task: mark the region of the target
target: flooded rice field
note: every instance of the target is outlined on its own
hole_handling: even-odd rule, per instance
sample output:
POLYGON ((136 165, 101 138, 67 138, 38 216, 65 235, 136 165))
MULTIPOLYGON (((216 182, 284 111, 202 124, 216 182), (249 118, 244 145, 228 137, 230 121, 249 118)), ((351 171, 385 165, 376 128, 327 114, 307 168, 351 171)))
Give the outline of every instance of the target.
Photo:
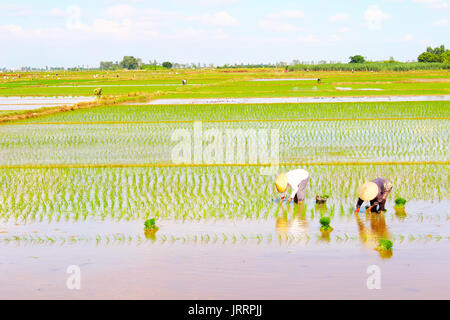
MULTIPOLYGON (((251 150, 264 140, 257 133, 278 130, 281 147, 279 156, 281 163, 311 163, 340 161, 347 163, 390 161, 446 161, 450 152, 449 119, 409 120, 398 119, 392 120, 342 120, 318 121, 283 121, 237 122, 231 121, 199 123, 198 129, 204 132, 213 129, 221 133, 222 146, 227 144, 227 130, 233 130, 235 139, 232 150, 239 163, 248 163, 248 153, 243 153, 244 157, 238 157, 235 144, 250 138, 249 146, 244 150, 251 150)), ((177 130, 185 130, 192 135, 194 131, 193 122, 175 121, 168 123, 88 123, 32 123, 25 125, 0 125, 0 140, 2 144, 0 151, 0 165, 46 165, 69 164, 168 164, 172 163, 173 150, 179 143, 172 135, 177 130)), ((216 163, 225 163, 224 153, 216 163)))
POLYGON ((346 97, 295 97, 273 98, 209 98, 187 99, 158 99, 147 102, 140 102, 129 104, 132 105, 174 105, 197 104, 265 104, 274 103, 272 104, 281 103, 323 103, 346 102, 392 102, 421 101, 450 101, 450 95, 432 95, 422 96, 418 95, 416 96, 388 96, 346 97))
POLYGON ((277 78, 270 78, 266 79, 253 79, 248 81, 263 82, 267 82, 276 81, 274 82, 281 81, 317 81, 317 78, 277 78))
MULTIPOLYGON (((386 165, 338 166, 303 166, 312 176, 305 204, 281 203, 273 185, 273 177, 259 175, 259 168, 242 167, 178 168, 104 168, 0 169, 0 245, 2 252, 0 298, 151 298, 224 299, 274 298, 278 299, 327 298, 448 298, 448 271, 443 267, 450 262, 450 222, 448 177, 449 165, 386 165), (371 176, 388 176, 395 186, 387 204, 388 211, 383 214, 367 213, 353 214, 357 186, 371 176), (83 290, 73 291, 66 288, 67 268, 71 265, 80 266, 83 276, 83 290), (367 267, 378 265, 382 269, 383 290, 367 290, 367 267), (387 255, 375 250, 380 238, 390 239, 394 244, 394 250, 387 255), (330 217, 333 230, 329 235, 321 233, 319 219, 324 216, 330 217), (144 221, 154 216, 159 229, 156 233, 144 232, 144 221), (395 210, 393 200, 400 195, 408 200, 405 210, 395 210), (330 197, 325 205, 315 205, 314 195, 328 193, 330 197)), ((281 171, 289 171, 292 167, 280 167, 281 171)))
POLYGON ((69 105, 75 104, 81 102, 87 102, 92 101, 96 99, 95 97, 77 96, 56 96, 52 97, 34 96, 23 96, 25 97, 17 96, 9 96, 7 97, 0 97, 0 110, 16 111, 19 110, 31 110, 38 109, 44 107, 51 107, 69 105))
POLYGON ((394 119, 390 108, 380 107, 386 119, 346 119, 370 107, 354 105, 348 110, 335 106, 322 116, 321 109, 308 106, 313 117, 297 121, 276 119, 280 111, 271 105, 272 111, 241 106, 235 110, 214 109, 221 121, 192 121, 200 107, 123 107, 106 107, 112 114, 100 109, 77 111, 26 122, 8 123, 0 127, 0 298, 63 299, 137 298, 142 299, 302 299, 310 298, 361 299, 449 299, 448 266, 450 262, 449 120, 445 112, 446 103, 436 103, 425 106, 397 106, 394 119), (227 146, 227 132, 233 132, 233 159, 218 157, 211 161, 207 152, 210 141, 204 140, 191 155, 180 162, 173 159, 179 141, 173 134, 178 130, 191 138, 215 131, 217 139, 227 146), (359 185, 377 177, 385 177, 394 184, 384 213, 354 212, 359 185), (274 186, 275 175, 300 167, 308 171, 311 175, 305 202, 298 204, 282 202, 274 186), (254 150, 268 152, 260 132, 278 132, 278 162, 268 164, 252 159, 254 150), (70 290, 66 284, 72 267, 80 268, 81 290, 70 290), (368 289, 369 272, 375 267, 381 271, 381 290, 368 289), (392 251, 376 251, 381 239, 393 241, 392 251), (322 217, 328 217, 333 230, 327 233, 320 230, 322 217), (144 224, 149 219, 155 219, 157 231, 145 231, 144 224), (395 208, 394 200, 401 197, 407 200, 405 208, 395 208), (328 195, 326 204, 316 205, 315 195, 328 195), (112 118, 131 122, 106 122, 112 118), (145 109, 144 116, 136 112, 140 108, 145 109))
MULTIPOLYGON (((175 86, 183 86, 183 84, 163 83, 161 84, 109 84, 111 85, 107 84, 85 85, 67 85, 49 86, 47 87, 72 88, 72 87, 77 88, 75 87, 84 88, 111 87, 154 87, 175 86)), ((190 84, 186 84, 184 85, 188 85, 190 84)))

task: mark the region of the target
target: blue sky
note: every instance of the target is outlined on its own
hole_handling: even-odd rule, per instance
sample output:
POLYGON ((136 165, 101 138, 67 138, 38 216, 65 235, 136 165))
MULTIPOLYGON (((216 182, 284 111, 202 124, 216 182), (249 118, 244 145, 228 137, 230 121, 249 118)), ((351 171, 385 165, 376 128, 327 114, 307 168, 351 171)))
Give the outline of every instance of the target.
POLYGON ((10 1, 0 0, 0 67, 12 68, 22 66, 69 66, 82 65, 97 66, 100 60, 120 60, 123 55, 132 55, 142 58, 145 63, 150 60, 223 64, 228 63, 252 63, 300 60, 307 61, 329 60, 346 62, 350 55, 361 54, 371 60, 387 59, 391 56, 401 61, 414 60, 428 45, 435 46, 442 44, 449 46, 450 22, 450 0, 320 0, 316 1, 254 0, 168 0, 162 1, 146 0, 26 1, 22 0, 10 1))

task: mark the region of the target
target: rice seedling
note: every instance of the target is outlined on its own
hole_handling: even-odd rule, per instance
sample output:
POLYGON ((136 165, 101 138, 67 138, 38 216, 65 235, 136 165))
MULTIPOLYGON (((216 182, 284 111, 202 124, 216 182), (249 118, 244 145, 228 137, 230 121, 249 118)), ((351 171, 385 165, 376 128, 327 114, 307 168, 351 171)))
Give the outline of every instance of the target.
POLYGON ((319 221, 321 226, 320 229, 320 233, 321 231, 322 238, 329 239, 330 234, 333 230, 333 229, 330 225, 330 218, 328 217, 321 217, 319 221))
POLYGON ((153 218, 151 219, 149 219, 144 222, 144 230, 147 232, 155 232, 159 230, 159 228, 160 227, 156 226, 155 219, 153 218))
POLYGON ((391 240, 387 239, 380 239, 379 244, 379 246, 375 249, 381 251, 383 251, 381 250, 388 251, 392 250, 393 244, 391 240))
POLYGON ((402 198, 398 198, 396 199, 395 200, 395 204, 394 208, 397 210, 398 209, 404 209, 405 205, 407 201, 406 199, 402 198))

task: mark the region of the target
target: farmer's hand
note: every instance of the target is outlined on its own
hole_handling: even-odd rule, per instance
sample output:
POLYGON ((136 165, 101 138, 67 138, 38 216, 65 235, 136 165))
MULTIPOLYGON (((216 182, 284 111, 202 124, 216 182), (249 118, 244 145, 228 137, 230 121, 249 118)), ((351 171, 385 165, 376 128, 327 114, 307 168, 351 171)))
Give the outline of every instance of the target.
POLYGON ((282 196, 281 197, 281 201, 279 202, 283 202, 285 198, 285 195, 284 195, 282 196))
POLYGON ((354 212, 355 214, 359 213, 360 209, 360 207, 357 207, 355 211, 354 212))
POLYGON ((292 197, 291 196, 288 200, 289 204, 292 200, 292 197))

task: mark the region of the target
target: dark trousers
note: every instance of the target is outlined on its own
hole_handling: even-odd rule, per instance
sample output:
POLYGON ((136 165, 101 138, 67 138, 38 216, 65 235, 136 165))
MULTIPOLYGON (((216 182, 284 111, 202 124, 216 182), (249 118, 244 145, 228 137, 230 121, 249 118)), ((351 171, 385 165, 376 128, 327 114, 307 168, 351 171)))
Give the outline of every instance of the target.
POLYGON ((309 176, 308 178, 300 182, 298 191, 297 192, 294 198, 294 202, 297 203, 305 200, 306 195, 306 191, 309 180, 309 176))
MULTIPOLYGON (((372 212, 386 211, 385 210, 385 205, 386 201, 383 201, 379 203, 377 207, 376 205, 372 210, 372 212)), ((374 199, 370 201, 370 206, 373 206, 376 201, 376 199, 374 199)))

